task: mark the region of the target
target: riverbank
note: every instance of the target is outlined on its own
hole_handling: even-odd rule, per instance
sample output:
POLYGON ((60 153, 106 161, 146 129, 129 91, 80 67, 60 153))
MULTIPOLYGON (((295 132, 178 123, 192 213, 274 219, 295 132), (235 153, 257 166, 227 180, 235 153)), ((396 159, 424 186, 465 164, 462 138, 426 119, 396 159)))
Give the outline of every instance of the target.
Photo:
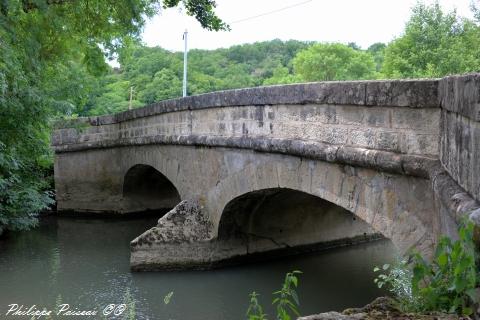
POLYGON ((382 320, 386 319, 393 320, 452 320, 471 319, 467 317, 460 317, 456 315, 440 313, 421 314, 405 313, 399 310, 392 299, 387 297, 379 297, 369 304, 361 308, 351 308, 347 309, 342 312, 327 312, 315 315, 307 316, 298 318, 297 320, 368 320, 382 320))

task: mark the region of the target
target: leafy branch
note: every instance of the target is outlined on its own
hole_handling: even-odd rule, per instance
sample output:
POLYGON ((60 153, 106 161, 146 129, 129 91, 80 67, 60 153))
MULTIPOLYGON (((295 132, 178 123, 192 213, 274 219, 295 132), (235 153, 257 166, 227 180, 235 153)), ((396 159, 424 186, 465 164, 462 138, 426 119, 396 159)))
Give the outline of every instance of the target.
MULTIPOLYGON (((299 299, 296 290, 298 286, 298 275, 303 272, 296 270, 286 274, 282 287, 280 290, 273 292, 274 298, 272 304, 276 306, 277 315, 276 320, 289 320, 293 319, 292 316, 300 316, 298 308, 299 304, 299 299)), ((258 301, 258 295, 255 291, 250 294, 250 304, 247 310, 247 320, 267 320, 266 315, 258 301)))

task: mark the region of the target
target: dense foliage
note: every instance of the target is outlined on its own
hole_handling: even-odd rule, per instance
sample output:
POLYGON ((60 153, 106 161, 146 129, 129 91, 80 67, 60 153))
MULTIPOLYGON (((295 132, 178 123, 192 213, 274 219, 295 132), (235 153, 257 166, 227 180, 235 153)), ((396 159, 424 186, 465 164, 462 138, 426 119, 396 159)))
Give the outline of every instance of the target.
POLYGON ((300 80, 305 81, 321 81, 344 80, 367 79, 375 78, 375 63, 373 57, 370 53, 349 47, 342 44, 334 43, 332 44, 316 44, 298 54, 293 60, 294 70, 300 80))
POLYGON ((445 14, 441 9, 438 3, 431 6, 420 4, 415 7, 411 18, 406 27, 405 34, 391 43, 385 50, 385 58, 382 72, 388 77, 398 78, 411 77, 439 77, 448 74, 455 74, 480 70, 480 34, 478 26, 472 21, 459 18, 455 12, 445 14))
MULTIPOLYGON (((133 91, 132 107, 140 106, 162 100, 181 96, 182 92, 183 60, 183 53, 173 53, 158 47, 152 48, 142 46, 133 42, 120 51, 119 59, 121 70, 114 70, 100 80, 102 84, 100 90, 96 89, 90 91, 92 96, 90 100, 79 106, 78 115, 96 115, 126 110, 130 104, 130 90, 133 91)), ((189 51, 189 82, 188 91, 189 95, 227 89, 248 87, 261 85, 275 74, 279 68, 286 68, 289 74, 291 67, 291 61, 300 50, 307 48, 308 44, 303 42, 272 40, 274 41, 234 46, 227 49, 219 49, 210 51, 197 49, 189 51)))
MULTIPOLYGON (((264 85, 317 81, 429 77, 437 77, 480 70, 480 29, 477 22, 459 17, 456 12, 444 13, 438 4, 428 6, 420 3, 413 8, 412 15, 406 26, 404 34, 387 45, 382 43, 373 44, 365 51, 354 43, 345 44, 335 43, 310 43, 291 40, 284 42, 279 40, 234 46, 228 49, 206 50, 192 50, 189 54, 189 82, 188 91, 190 95, 219 90, 264 85)), ((182 91, 181 87, 183 66, 181 53, 167 51, 161 48, 148 48, 132 41, 120 54, 119 59, 121 67, 112 71, 100 81, 99 89, 91 91, 91 99, 78 106, 78 114, 82 115, 111 113, 126 110, 129 106, 136 107, 157 101, 181 96, 182 91), (133 93, 133 99, 130 104, 130 89, 133 93)), ((474 14, 479 17, 478 9, 473 5, 474 14)))
MULTIPOLYGON (((0 6, 0 233, 5 229, 14 230, 28 228, 36 223, 36 214, 51 203, 44 176, 51 167, 51 158, 49 148, 50 122, 55 116, 76 113, 88 103, 105 81, 102 76, 110 70, 105 61, 105 56, 112 57, 130 39, 138 38, 146 18, 157 13, 161 6, 159 0, 121 0, 111 1, 97 0, 79 1, 57 0, 1 0, 0 6)), ((195 16, 205 28, 216 30, 228 28, 213 12, 214 2, 210 0, 186 0, 185 4, 188 14, 195 16)), ((162 4, 167 7, 177 6, 178 1, 167 1, 162 4)))
MULTIPOLYGON (((0 8, 0 229, 20 229, 35 224, 34 214, 49 204, 48 182, 43 178, 52 171, 51 156, 49 149, 50 124, 55 117, 97 115, 117 112, 181 95, 183 58, 181 53, 143 46, 138 39, 146 18, 156 14, 162 7, 172 7, 183 3, 186 13, 196 17, 203 27, 210 30, 228 30, 228 26, 214 14, 214 0, 87 0, 1 0, 0 8), (105 61, 116 58, 120 64, 120 68, 112 68, 105 61)), ((480 70, 480 13, 477 0, 472 8, 477 20, 462 19, 455 12, 443 13, 438 3, 430 6, 417 4, 403 34, 389 44, 377 43, 364 50, 354 43, 344 44, 276 40, 213 50, 190 50, 188 95, 226 89, 264 85, 310 81, 391 78, 433 77, 480 70)))
MULTIPOLYGON (((386 265, 382 269, 388 273, 382 274, 375 280, 379 287, 387 286, 397 300, 402 310, 409 312, 421 312, 440 311, 450 313, 456 313, 460 315, 472 315, 479 306, 480 300, 479 288, 480 280, 476 254, 473 238, 474 226, 472 222, 467 222, 459 228, 459 239, 455 241, 447 237, 441 237, 431 262, 427 261, 418 253, 412 255, 409 263, 404 261, 393 267, 386 265)), ((380 271, 379 267, 374 271, 380 271)))
MULTIPOLYGON (((292 40, 284 42, 279 40, 234 46, 227 49, 208 50, 193 50, 189 51, 188 78, 188 94, 190 95, 221 90, 275 84, 327 80, 340 80, 371 79, 377 77, 376 64, 377 59, 369 51, 365 51, 341 44, 315 44, 292 40)), ((120 53, 121 69, 113 71, 101 80, 104 84, 102 90, 79 108, 78 115, 96 115, 126 110, 129 106, 136 107, 162 100, 182 96, 183 54, 168 51, 158 47, 154 48, 145 47, 138 44, 132 44, 120 53), (133 98, 130 103, 130 89, 133 93, 133 98)))

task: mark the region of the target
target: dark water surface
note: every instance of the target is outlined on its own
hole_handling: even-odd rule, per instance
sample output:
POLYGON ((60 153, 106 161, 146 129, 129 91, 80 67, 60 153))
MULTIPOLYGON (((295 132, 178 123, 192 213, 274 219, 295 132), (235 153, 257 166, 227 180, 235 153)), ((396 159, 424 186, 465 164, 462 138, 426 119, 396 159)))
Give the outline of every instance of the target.
MULTIPOLYGON (((128 287, 135 302, 136 319, 184 319, 189 320, 244 319, 249 300, 248 295, 252 290, 261 294, 260 299, 270 317, 274 318, 271 306, 271 292, 279 288, 286 272, 296 269, 303 271, 299 284, 300 310, 303 315, 364 305, 382 293, 373 284, 373 267, 394 260, 395 250, 390 241, 386 240, 267 262, 207 271, 164 272, 148 273, 129 273, 129 241, 155 224, 155 219, 119 220, 79 219, 50 217, 43 220, 40 227, 32 231, 18 233, 0 241, 0 319, 29 319, 29 317, 17 317, 5 316, 10 304, 14 303, 28 307, 34 305, 52 310, 57 303, 68 303, 71 309, 102 311, 109 304, 122 304, 128 287), (173 291, 169 305, 164 304, 164 296, 173 291)), ((67 319, 85 319, 86 317, 72 316, 67 319)), ((102 319, 98 315, 90 319, 102 319)))

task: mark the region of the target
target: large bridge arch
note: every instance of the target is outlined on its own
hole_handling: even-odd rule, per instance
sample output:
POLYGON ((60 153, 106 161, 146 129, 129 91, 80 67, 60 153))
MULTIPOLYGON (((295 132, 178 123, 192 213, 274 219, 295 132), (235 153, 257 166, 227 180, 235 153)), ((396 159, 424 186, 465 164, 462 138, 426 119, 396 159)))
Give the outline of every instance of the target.
POLYGON ((218 241, 224 242, 237 243, 247 247, 250 254, 268 251, 289 251, 286 253, 294 253, 306 251, 313 249, 321 249, 363 242, 381 237, 366 223, 347 210, 323 199, 305 192, 286 188, 272 188, 253 191, 233 199, 226 205, 220 220, 218 230, 218 241))
POLYGON ((215 189, 209 193, 209 203, 214 206, 209 208, 211 218, 214 223, 217 237, 219 236, 219 230, 223 214, 231 201, 247 194, 272 189, 287 189, 292 190, 320 198, 346 210, 365 222, 377 232, 390 239, 401 252, 405 252, 410 248, 415 247, 424 252, 429 252, 435 241, 434 229, 437 223, 436 218, 436 209, 430 185, 426 179, 390 174, 373 170, 282 155, 271 155, 267 158, 260 154, 253 153, 247 156, 244 167, 218 183, 215 189), (258 159, 253 161, 252 156, 258 159))

